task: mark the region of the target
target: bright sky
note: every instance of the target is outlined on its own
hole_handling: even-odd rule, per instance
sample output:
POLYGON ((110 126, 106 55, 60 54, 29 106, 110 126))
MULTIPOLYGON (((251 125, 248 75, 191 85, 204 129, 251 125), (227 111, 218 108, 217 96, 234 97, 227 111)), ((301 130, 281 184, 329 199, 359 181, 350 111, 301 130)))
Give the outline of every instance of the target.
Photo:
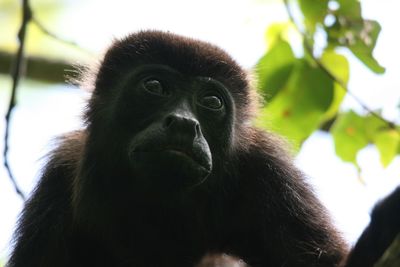
MULTIPOLYGON (((112 36, 120 36, 141 29, 155 29, 168 30, 212 42, 224 48, 245 67, 251 67, 264 53, 264 31, 270 23, 285 20, 286 14, 282 4, 278 1, 272 4, 262 4, 263 1, 227 0, 178 1, 174 0, 129 1, 118 0, 108 1, 71 1, 71 7, 61 19, 56 29, 61 30, 60 34, 78 42, 82 46, 99 52, 111 41, 112 36), (130 7, 126 3, 136 3, 130 7), (92 10, 95 5, 96 11, 92 10)), ((377 200, 389 192, 400 183, 400 159, 398 158, 386 169, 381 168, 376 150, 368 148, 361 153, 359 160, 363 170, 362 177, 367 184, 359 183, 354 166, 342 162, 335 156, 331 138, 324 134, 316 133, 305 145, 297 160, 297 164, 309 177, 320 197, 332 213, 339 227, 350 242, 354 241, 368 222, 370 209, 377 200)), ((41 157, 48 151, 48 145, 54 136, 79 127, 79 115, 82 109, 86 95, 80 91, 63 88, 47 88, 41 84, 23 83, 19 97, 19 105, 14 113, 11 140, 11 165, 18 181, 25 192, 30 192, 37 180, 41 157)), ((383 113, 387 118, 399 120, 400 116, 396 107, 400 101, 400 39, 393 36, 398 30, 398 12, 400 4, 397 0, 362 0, 364 16, 378 20, 382 26, 382 32, 375 53, 376 57, 387 69, 387 74, 377 77, 355 60, 351 60, 351 74, 350 89, 372 108, 384 107, 383 113)), ((9 241, 18 215, 22 207, 21 201, 15 194, 4 169, 0 166, 0 260, 8 253, 9 241)), ((0 112, 5 112, 9 92, 0 89, 0 112)), ((0 77, 1 88, 10 88, 10 80, 0 77)), ((360 110, 353 100, 346 98, 346 106, 360 110)), ((5 132, 3 119, 0 123, 0 133, 5 132)), ((0 150, 4 145, 0 140, 0 150)))

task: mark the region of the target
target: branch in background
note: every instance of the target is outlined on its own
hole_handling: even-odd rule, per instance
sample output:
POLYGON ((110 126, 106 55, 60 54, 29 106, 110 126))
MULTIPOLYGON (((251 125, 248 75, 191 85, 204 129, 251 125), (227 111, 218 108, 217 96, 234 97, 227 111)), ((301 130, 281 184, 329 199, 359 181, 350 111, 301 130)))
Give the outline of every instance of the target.
POLYGON ((5 117, 6 121, 6 125, 4 141, 4 165, 8 173, 10 179, 15 189, 17 194, 25 201, 25 195, 20 189, 11 171, 8 161, 8 144, 10 125, 11 114, 16 104, 16 96, 18 85, 22 72, 24 68, 24 58, 23 58, 25 43, 26 32, 27 26, 32 17, 32 15, 28 0, 23 0, 22 13, 22 23, 20 29, 18 33, 18 38, 19 44, 17 53, 15 57, 15 61, 13 66, 11 75, 13 79, 12 90, 8 109, 5 117))
MULTIPOLYGON (((30 56, 25 58, 26 66, 25 77, 36 80, 52 83, 64 83, 66 79, 65 76, 65 71, 72 70, 67 75, 74 77, 74 73, 73 70, 77 68, 66 61, 46 58, 44 57, 30 56)), ((13 61, 14 55, 8 52, 0 51, 0 73, 8 74, 13 61)))
POLYGON ((35 14, 32 14, 31 22, 33 22, 39 29, 41 31, 46 35, 58 41, 67 45, 69 45, 75 48, 85 52, 91 54, 91 52, 83 48, 76 43, 76 42, 62 38, 53 32, 47 29, 48 28, 33 15, 35 14))
MULTIPOLYGON (((8 109, 5 118, 6 122, 4 140, 4 149, 3 153, 4 159, 4 165, 11 181, 18 195, 25 201, 25 196, 19 187, 9 165, 8 155, 9 147, 9 140, 11 119, 11 115, 16 103, 16 97, 18 85, 22 75, 22 73, 26 71, 27 63, 29 67, 28 73, 26 73, 28 77, 55 82, 65 82, 64 71, 66 69, 76 69, 70 65, 64 62, 52 62, 49 60, 32 57, 27 60, 24 59, 24 52, 27 27, 29 22, 33 22, 43 33, 61 42, 75 47, 81 49, 75 42, 64 40, 46 29, 43 24, 38 21, 34 16, 28 0, 22 0, 22 21, 20 29, 18 33, 18 39, 19 43, 17 52, 14 58, 14 63, 12 58, 13 56, 7 53, 0 52, 0 62, 4 62, 6 64, 0 64, 0 72, 8 72, 9 67, 11 66, 12 88, 8 109)), ((71 76, 77 73, 72 72, 71 76)))
POLYGON ((56 40, 69 45, 79 47, 77 43, 73 41, 66 40, 62 38, 61 38, 54 33, 48 30, 37 18, 33 16, 32 18, 32 22, 45 34, 51 37, 56 40))
POLYGON ((296 22, 290 8, 289 4, 289 0, 283 0, 288 15, 290 20, 296 29, 301 35, 303 37, 303 41, 305 49, 317 66, 328 75, 331 79, 342 87, 346 92, 348 94, 366 111, 375 117, 387 124, 389 128, 396 130, 396 124, 382 117, 382 116, 371 109, 366 105, 355 95, 350 91, 346 83, 341 80, 334 75, 317 57, 315 57, 313 49, 308 40, 309 40, 310 36, 306 32, 302 30, 296 22))

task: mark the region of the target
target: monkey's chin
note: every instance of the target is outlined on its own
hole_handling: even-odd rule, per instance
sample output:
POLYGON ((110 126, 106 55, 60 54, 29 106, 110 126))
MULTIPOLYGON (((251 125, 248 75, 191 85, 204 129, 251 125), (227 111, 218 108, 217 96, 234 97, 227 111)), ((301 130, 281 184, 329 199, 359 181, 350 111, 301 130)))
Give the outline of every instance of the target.
POLYGON ((134 173, 138 174, 137 177, 146 177, 147 181, 143 181, 147 184, 151 182, 155 188, 159 187, 165 190, 183 190, 193 188, 200 185, 205 182, 212 169, 211 164, 201 164, 183 151, 169 149, 164 151, 152 152, 133 152, 131 155, 131 163, 134 173))

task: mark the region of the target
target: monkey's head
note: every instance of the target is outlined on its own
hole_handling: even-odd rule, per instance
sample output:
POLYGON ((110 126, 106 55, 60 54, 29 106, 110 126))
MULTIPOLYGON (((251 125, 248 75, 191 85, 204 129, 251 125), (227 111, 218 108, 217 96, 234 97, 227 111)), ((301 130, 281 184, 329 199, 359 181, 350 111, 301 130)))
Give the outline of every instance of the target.
POLYGON ((241 67, 221 49, 207 43, 167 33, 151 31, 134 34, 115 42, 107 52, 96 74, 93 94, 86 116, 90 138, 103 138, 95 144, 104 144, 104 152, 116 151, 115 155, 108 155, 119 160, 113 164, 116 169, 124 164, 129 166, 129 170, 141 186, 151 188, 158 187, 164 190, 190 188, 202 183, 223 167, 224 161, 240 142, 246 124, 251 118, 251 97, 246 75, 241 67))

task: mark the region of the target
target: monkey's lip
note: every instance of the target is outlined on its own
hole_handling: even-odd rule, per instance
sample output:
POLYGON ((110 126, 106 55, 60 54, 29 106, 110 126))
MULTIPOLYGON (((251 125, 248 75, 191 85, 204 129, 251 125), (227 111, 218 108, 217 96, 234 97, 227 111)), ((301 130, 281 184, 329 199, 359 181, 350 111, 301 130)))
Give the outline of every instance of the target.
POLYGON ((160 152, 164 152, 169 153, 175 155, 179 157, 185 158, 185 159, 190 161, 194 164, 199 166, 205 170, 207 171, 211 171, 206 166, 196 159, 196 158, 191 151, 188 151, 184 149, 172 147, 170 147, 165 149, 160 151, 160 152))
POLYGON ((148 154, 146 153, 153 154, 151 153, 158 154, 164 154, 167 156, 176 156, 185 160, 191 164, 199 167, 205 171, 210 173, 211 169, 207 164, 203 163, 196 157, 192 151, 186 149, 175 147, 166 147, 161 149, 153 150, 144 149, 146 150, 138 149, 136 149, 131 152, 136 153, 143 153, 148 154))
POLYGON ((186 151, 184 150, 173 148, 169 148, 164 150, 163 151, 177 154, 181 156, 187 157, 188 158, 193 159, 192 155, 186 151))

